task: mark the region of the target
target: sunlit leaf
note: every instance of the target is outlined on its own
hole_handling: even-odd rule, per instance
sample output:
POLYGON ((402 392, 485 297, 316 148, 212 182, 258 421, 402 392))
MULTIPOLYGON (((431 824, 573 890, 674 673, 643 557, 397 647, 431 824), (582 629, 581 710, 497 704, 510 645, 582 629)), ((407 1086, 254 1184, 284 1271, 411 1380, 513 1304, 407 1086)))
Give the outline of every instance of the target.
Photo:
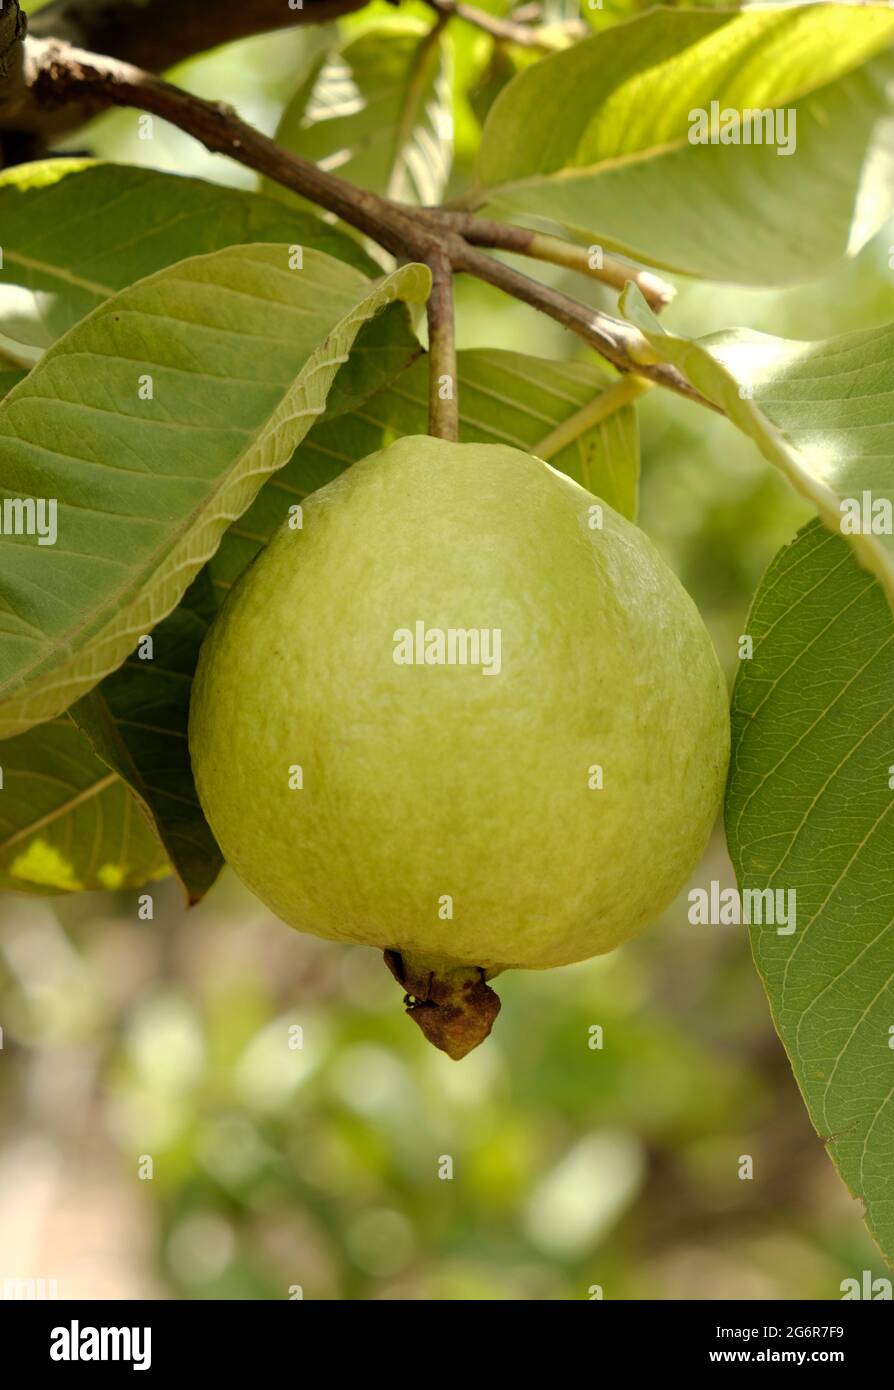
POLYGON ((527 222, 558 224, 577 237, 688 274, 749 284, 781 284, 817 275, 866 243, 894 209, 894 53, 894 13, 890 6, 816 4, 727 10, 655 9, 551 56, 520 74, 495 101, 485 125, 478 164, 479 191, 472 199, 527 222), (733 117, 729 126, 738 143, 689 143, 694 111, 711 113, 714 102, 719 133, 722 111, 759 113, 755 118, 733 117), (767 133, 764 111, 772 111, 773 143, 755 141, 767 133))
POLYGON ((816 342, 794 342, 744 330, 732 330, 694 341, 665 332, 632 285, 622 297, 622 307, 644 332, 657 359, 673 364, 742 430, 815 508, 829 527, 843 532, 860 560, 877 577, 894 604, 894 537, 889 521, 894 502, 894 324, 816 342))
POLYGON ((277 142, 356 184, 404 202, 427 204, 438 202, 446 186, 452 155, 452 109, 448 50, 441 34, 429 27, 404 22, 399 29, 392 25, 367 32, 318 60, 286 109, 277 132, 277 142))

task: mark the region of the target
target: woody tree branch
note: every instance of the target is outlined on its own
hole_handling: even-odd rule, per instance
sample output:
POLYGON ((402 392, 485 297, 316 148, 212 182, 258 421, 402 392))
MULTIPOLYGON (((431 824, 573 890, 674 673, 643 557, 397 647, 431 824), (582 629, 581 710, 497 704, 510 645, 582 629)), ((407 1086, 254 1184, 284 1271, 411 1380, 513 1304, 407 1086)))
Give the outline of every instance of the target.
MULTIPOLYGON (((33 108, 48 115, 74 104, 92 113, 110 106, 131 107, 155 114, 195 137, 211 152, 224 154, 305 197, 367 235, 396 257, 420 261, 430 266, 443 287, 450 273, 467 273, 483 279, 546 314, 580 336, 618 368, 650 380, 703 405, 711 406, 675 368, 650 360, 647 342, 637 329, 598 310, 592 310, 497 261, 474 245, 435 209, 422 211, 357 187, 280 146, 242 120, 230 107, 203 100, 137 67, 55 42, 27 39, 25 67, 33 108)), ((443 324, 449 306, 442 293, 438 306, 443 324)))
POLYGON ((462 211, 438 208, 421 210, 419 215, 428 217, 459 232, 470 245, 502 250, 574 270, 620 290, 630 281, 636 284, 651 308, 660 312, 675 296, 675 289, 655 273, 613 254, 602 252, 596 262, 590 255, 591 248, 565 241, 556 236, 536 232, 528 227, 505 224, 462 211))

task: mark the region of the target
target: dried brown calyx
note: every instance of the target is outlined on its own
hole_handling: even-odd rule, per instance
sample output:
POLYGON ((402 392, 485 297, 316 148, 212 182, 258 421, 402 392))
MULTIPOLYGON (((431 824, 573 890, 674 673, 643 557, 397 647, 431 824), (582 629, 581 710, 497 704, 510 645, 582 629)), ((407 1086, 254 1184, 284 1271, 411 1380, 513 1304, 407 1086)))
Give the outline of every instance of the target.
POLYGON ((486 982, 486 970, 477 966, 455 966, 435 958, 385 950, 384 957, 388 968, 404 989, 407 1012, 419 1026, 428 1040, 455 1060, 461 1059, 482 1042, 490 1033, 501 1006, 499 998, 486 982))

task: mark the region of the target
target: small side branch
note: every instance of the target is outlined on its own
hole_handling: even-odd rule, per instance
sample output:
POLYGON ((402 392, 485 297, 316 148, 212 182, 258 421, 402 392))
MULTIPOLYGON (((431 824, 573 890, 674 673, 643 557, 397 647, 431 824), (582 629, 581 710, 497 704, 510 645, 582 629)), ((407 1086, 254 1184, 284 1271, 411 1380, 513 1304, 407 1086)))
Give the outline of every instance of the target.
POLYGON ((668 305, 675 295, 675 288, 653 272, 621 257, 600 251, 598 256, 592 254, 592 249, 523 227, 505 224, 461 211, 428 209, 435 220, 456 230, 472 245, 506 251, 573 270, 620 290, 630 281, 636 284, 652 308, 657 312, 668 305))
POLYGON ((459 439, 457 368, 454 315, 453 276, 449 258, 443 254, 433 253, 428 260, 433 280, 432 289, 427 306, 429 345, 429 433, 433 436, 454 442, 459 439))
POLYGON ((633 325, 592 309, 488 256, 467 244, 465 251, 454 260, 454 269, 470 273, 544 313, 580 337, 623 372, 632 372, 718 413, 724 413, 690 384, 676 368, 653 360, 647 341, 633 325))
POLYGON ((210 152, 225 155, 326 208, 372 238, 395 255, 403 254, 413 229, 410 217, 396 204, 354 186, 300 156, 286 150, 241 119, 228 105, 204 100, 133 65, 70 47, 64 43, 28 40, 34 71, 31 88, 37 110, 51 117, 54 111, 76 104, 89 116, 111 106, 131 107, 157 115, 200 141, 210 152))

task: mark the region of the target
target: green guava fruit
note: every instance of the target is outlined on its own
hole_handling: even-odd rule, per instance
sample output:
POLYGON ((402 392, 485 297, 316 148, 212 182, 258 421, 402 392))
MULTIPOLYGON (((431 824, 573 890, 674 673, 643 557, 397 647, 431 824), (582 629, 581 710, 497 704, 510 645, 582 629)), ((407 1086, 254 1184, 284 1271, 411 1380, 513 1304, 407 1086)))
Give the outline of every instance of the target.
POLYGON ((638 934, 677 894, 701 855, 720 805, 730 742, 726 689, 711 641, 691 599, 640 530, 547 463, 513 448, 407 436, 360 462, 306 500, 300 530, 285 525, 232 589, 203 646, 192 695, 189 741, 200 801, 225 856, 248 887, 285 922, 321 937, 379 947, 406 993, 409 1011, 432 1042, 459 1058, 487 1036, 500 1003, 486 981, 507 968, 545 969, 607 952, 638 934))

